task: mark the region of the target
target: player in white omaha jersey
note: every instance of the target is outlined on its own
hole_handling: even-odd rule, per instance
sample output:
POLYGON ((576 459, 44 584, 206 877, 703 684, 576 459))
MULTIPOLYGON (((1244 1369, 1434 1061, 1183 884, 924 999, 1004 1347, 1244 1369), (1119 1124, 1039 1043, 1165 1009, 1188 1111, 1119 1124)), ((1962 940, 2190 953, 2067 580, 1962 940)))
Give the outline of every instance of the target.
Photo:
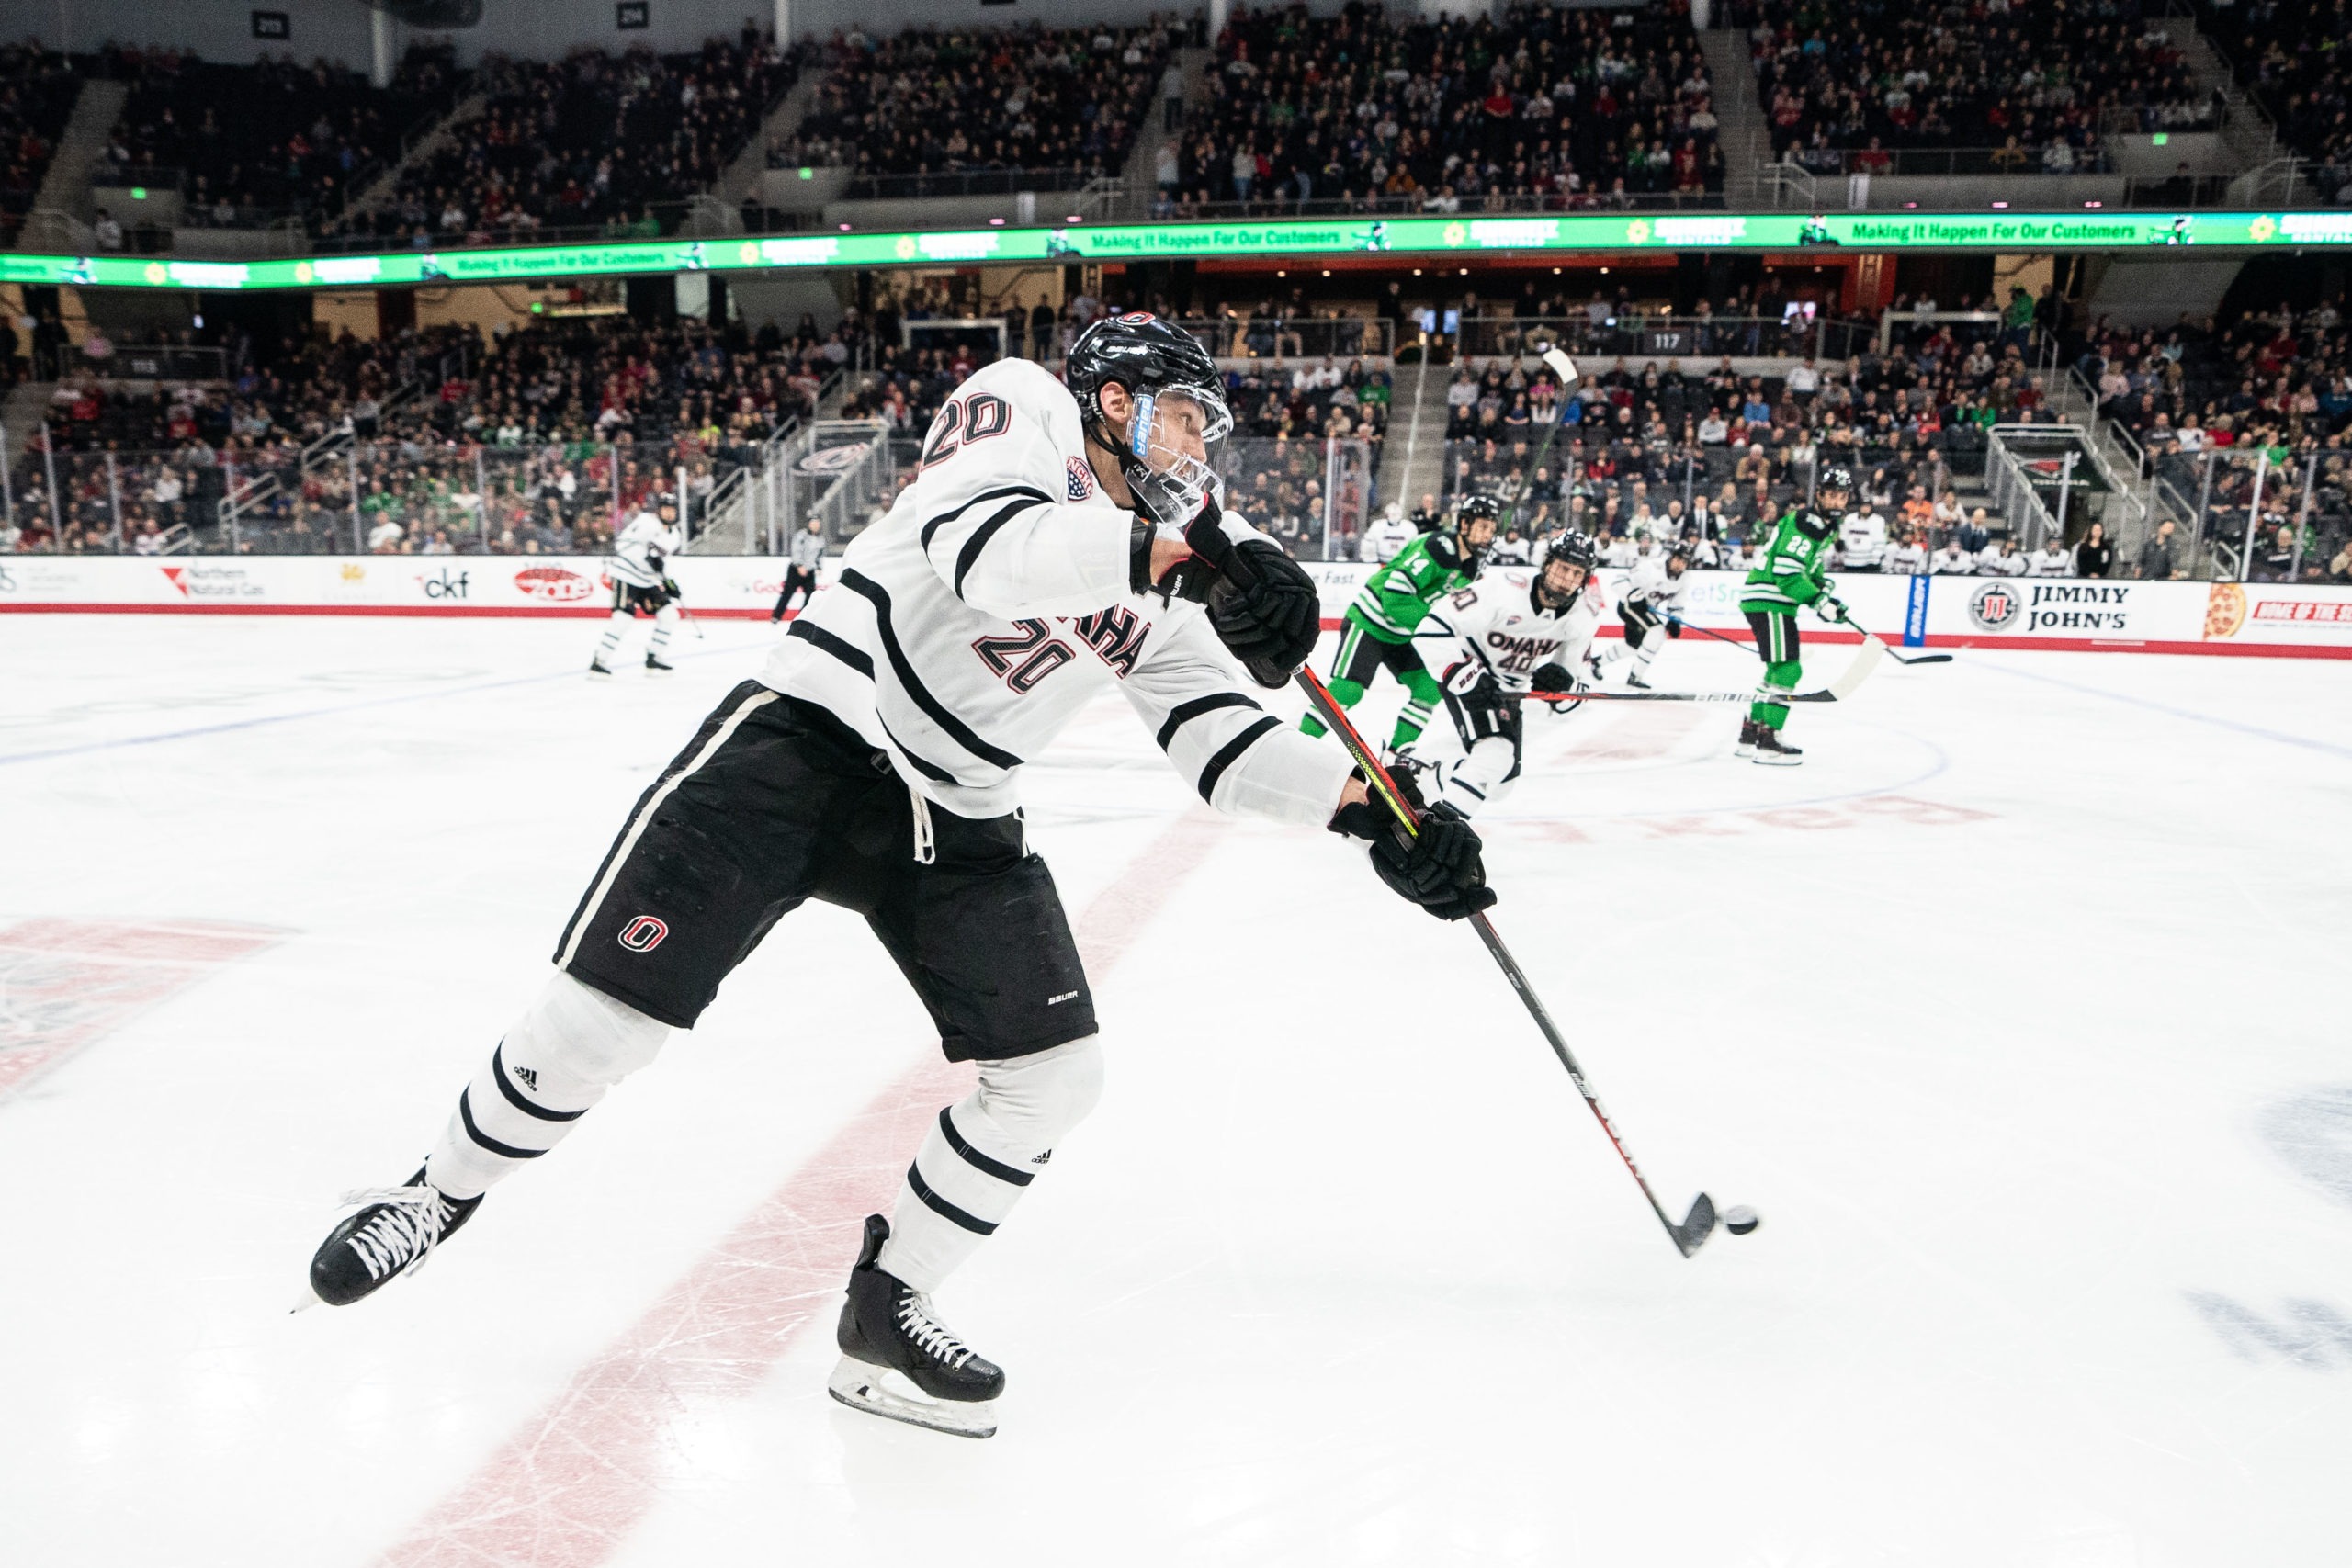
POLYGON ((1627 685, 1648 690, 1646 672, 1668 637, 1679 638, 1682 627, 1680 614, 1689 588, 1687 554, 1679 544, 1667 552, 1648 551, 1635 558, 1619 609, 1624 630, 1624 642, 1607 655, 1605 662, 1612 663, 1631 657, 1635 665, 1627 676, 1627 685))
MULTIPOLYGON (((401 1186, 362 1195, 312 1259, 311 1290, 335 1305, 356 1301, 421 1262, 472 1213, 489 1186, 548 1152, 620 1077, 650 1061, 673 1028, 692 1028, 729 972, 777 920, 811 897, 861 913, 926 1006, 946 1055, 978 1063, 978 1089, 939 1113, 913 1157, 890 1217, 869 1216, 839 1324, 832 1394, 850 1405, 961 1435, 989 1436, 1004 1376, 941 1322, 931 1295, 1002 1221, 1099 1096, 1103 1067, 1090 989, 1050 873, 1024 840, 1019 773, 1107 685, 1120 691, 1180 775, 1214 808, 1362 838, 1384 883, 1441 919, 1461 919, 1489 906, 1476 833, 1455 809, 1432 805, 1414 837, 1377 811, 1347 756, 1262 711, 1236 661, 1262 687, 1285 683, 1310 653, 1320 624, 1315 582, 1268 538, 1219 511, 1208 449, 1229 424, 1216 366, 1188 333, 1146 314, 1100 320, 1069 348, 1066 386, 1036 363, 1006 359, 971 375, 933 422, 914 483, 846 548, 837 575, 793 622, 762 674, 726 697, 634 808, 556 945, 557 975, 476 1074, 423 1168, 401 1186)), ((1279 963, 1209 942, 1184 950, 1184 968, 1236 971, 1235 985, 1273 984, 1279 963)))
POLYGON ((1421 529, 1403 515, 1400 504, 1392 502, 1385 514, 1368 525, 1362 536, 1359 548, 1360 560, 1369 564, 1385 565, 1408 545, 1421 536, 1421 529))
POLYGON ((668 674, 673 668, 662 658, 677 619, 679 590, 666 573, 666 558, 683 545, 674 498, 665 492, 657 498, 654 510, 639 512, 616 536, 605 568, 615 587, 610 621, 592 660, 591 677, 609 679, 621 640, 634 615, 650 615, 654 625, 644 663, 649 673, 668 674))
POLYGON ((1430 667, 1442 671, 1447 706, 1461 737, 1464 756, 1428 769, 1438 784, 1434 798, 1457 806, 1466 817, 1504 795, 1521 770, 1523 703, 1528 697, 1572 699, 1584 687, 1574 671, 1585 660, 1604 610, 1591 571, 1599 551, 1589 536, 1573 530, 1554 538, 1539 569, 1492 571, 1432 607, 1416 637, 1453 645, 1429 648, 1424 656, 1430 667))

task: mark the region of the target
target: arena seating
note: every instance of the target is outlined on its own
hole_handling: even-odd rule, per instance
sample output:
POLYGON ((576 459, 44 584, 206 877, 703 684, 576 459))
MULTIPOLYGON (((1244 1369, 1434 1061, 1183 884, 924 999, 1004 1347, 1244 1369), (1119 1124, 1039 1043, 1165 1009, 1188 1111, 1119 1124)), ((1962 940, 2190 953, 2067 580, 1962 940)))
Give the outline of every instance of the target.
POLYGON ((2295 152, 2314 164, 2313 179, 2328 201, 2341 201, 2352 181, 2352 83, 2347 83, 2343 64, 2352 45, 2352 13, 2332 0, 2251 0, 2251 4, 2217 6, 2211 0, 2199 0, 2198 12, 2203 29, 2295 152))
POLYGON ((1265 208, 1331 203, 1393 209, 1462 210, 1483 207, 1592 206, 1610 201, 1718 202, 1723 182, 1710 81, 1685 10, 1655 3, 1624 12, 1515 6, 1501 19, 1385 20, 1378 7, 1353 1, 1338 17, 1309 17, 1305 6, 1237 11, 1217 43, 1214 104, 1187 125, 1176 192, 1185 209, 1237 202, 1265 208))
POLYGON ((80 80, 64 57, 28 44, 0 46, 0 229, 11 228, 29 212, 58 141, 80 92, 80 80))
POLYGON ((390 87, 377 90, 365 74, 319 61, 304 66, 288 58, 241 65, 209 62, 167 50, 108 49, 99 68, 130 84, 130 91, 107 148, 113 176, 123 183, 171 184, 175 175, 183 196, 185 223, 248 227, 300 213, 316 229, 331 221, 352 195, 400 154, 401 139, 451 106, 461 78, 449 46, 418 46, 410 49, 390 87))
POLYGON ((2040 6, 1988 7, 1966 14, 1875 0, 1833 8, 1813 0, 1731 0, 1726 20, 1751 28, 1759 96, 1771 127, 1773 152, 1825 172, 1842 168, 1905 172, 1904 152, 1925 149, 1969 149, 1974 160, 1937 159, 1917 172, 2017 174, 2084 172, 2098 167, 2101 135, 2115 130, 2179 130, 2210 124, 2212 106, 2201 98, 2167 29, 2191 28, 2188 17, 2168 22, 2134 6, 2098 12, 2040 6))
POLYGON ((482 115, 447 147, 404 173, 394 197, 352 226, 377 238, 441 236, 497 237, 596 226, 645 236, 673 230, 687 197, 707 186, 756 133, 766 113, 797 79, 801 54, 781 53, 749 28, 739 39, 712 39, 697 54, 579 51, 553 62, 492 57, 478 71, 474 85, 486 98, 482 115))
POLYGON ((1122 168, 1170 58, 1172 39, 1166 25, 1139 28, 957 29, 915 28, 879 41, 857 30, 837 37, 823 57, 831 73, 793 141, 771 149, 772 166, 815 164, 854 167, 858 176, 851 196, 915 196, 1013 188, 983 176, 1023 170, 1020 189, 1066 189, 1122 168))

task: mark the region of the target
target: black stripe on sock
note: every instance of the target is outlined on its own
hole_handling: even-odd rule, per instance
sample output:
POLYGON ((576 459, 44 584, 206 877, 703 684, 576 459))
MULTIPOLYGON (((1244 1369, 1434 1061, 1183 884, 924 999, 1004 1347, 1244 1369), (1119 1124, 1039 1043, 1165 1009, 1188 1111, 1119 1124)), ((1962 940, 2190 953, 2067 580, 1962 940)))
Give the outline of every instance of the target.
POLYGON ((1205 713, 1227 707, 1245 707, 1262 710, 1258 703, 1247 695, 1238 692, 1222 692, 1191 699, 1173 707, 1155 737, 1157 744, 1164 752, 1169 748, 1177 731, 1193 719, 1205 713))
POLYGON ((489 1137, 481 1132, 471 1113, 469 1102, 469 1090, 461 1090, 459 1109, 462 1124, 469 1138, 484 1150, 506 1158, 523 1160, 537 1158, 547 1151, 520 1148, 503 1144, 489 1137))
POLYGON ((1025 1187, 1033 1181, 1035 1173, 1004 1164, 978 1150, 963 1136, 954 1123, 948 1108, 943 1107, 939 1119, 942 1130, 952 1149, 968 1164, 987 1175, 1016 1186, 1025 1187))
POLYGON ((492 1065, 494 1080, 505 1099, 517 1110, 537 1119, 558 1122, 570 1122, 584 1114, 584 1110, 561 1111, 542 1107, 526 1099, 512 1081, 503 1064, 503 1043, 494 1050, 492 1065))
POLYGON ((1200 775, 1197 787, 1202 799, 1213 805, 1213 792, 1225 772, 1267 732, 1281 727, 1281 720, 1267 715, 1251 724, 1211 758, 1200 775))
POLYGON ((941 1216, 967 1230, 983 1236, 990 1235, 997 1227, 996 1224, 979 1219, 937 1195, 923 1180, 916 1165, 910 1164, 906 1178, 910 1189, 924 1204, 941 1216))

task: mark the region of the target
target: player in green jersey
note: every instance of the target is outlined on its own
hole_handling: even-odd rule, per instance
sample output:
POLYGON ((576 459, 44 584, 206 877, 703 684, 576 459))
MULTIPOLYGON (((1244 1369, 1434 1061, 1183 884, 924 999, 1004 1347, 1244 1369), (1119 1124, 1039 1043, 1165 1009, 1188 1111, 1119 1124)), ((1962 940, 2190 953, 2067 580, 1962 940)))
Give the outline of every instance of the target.
POLYGON ((1796 612, 1808 604, 1826 621, 1843 621, 1845 607, 1832 593, 1827 563, 1837 534, 1837 523, 1848 504, 1853 486, 1851 472, 1835 466, 1825 470, 1816 488, 1817 511, 1813 505, 1793 506, 1780 521, 1758 567, 1746 578, 1740 603, 1766 668, 1747 718, 1744 721, 1736 755, 1766 765, 1794 765, 1801 761, 1802 750, 1783 745, 1779 735, 1788 717, 1788 699, 1802 676, 1796 612))
MULTIPOLYGON (((1493 497, 1468 496, 1458 507, 1453 527, 1419 536, 1373 572, 1345 613, 1340 642, 1327 686, 1342 707, 1353 707, 1379 669, 1385 667, 1408 689, 1408 696, 1388 743, 1392 751, 1416 740, 1443 700, 1442 689, 1414 647, 1414 634, 1433 602, 1473 582, 1497 529, 1501 506, 1493 497)), ((1325 728, 1311 712, 1302 719, 1302 729, 1311 737, 1325 734, 1325 728)))

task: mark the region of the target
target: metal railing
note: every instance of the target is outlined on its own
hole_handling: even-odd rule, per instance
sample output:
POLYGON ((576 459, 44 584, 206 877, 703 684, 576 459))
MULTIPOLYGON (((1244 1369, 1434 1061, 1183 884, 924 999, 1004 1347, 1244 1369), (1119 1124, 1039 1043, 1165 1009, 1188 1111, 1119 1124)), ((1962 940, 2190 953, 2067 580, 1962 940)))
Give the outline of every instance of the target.
POLYGON ((1351 197, 1299 197, 1277 192, 1246 201, 1200 201, 1156 194, 1145 198, 1136 216, 1172 221, 1371 217, 1430 217, 1502 213, 1724 209, 1726 200, 1721 190, 1695 192, 1580 192, 1572 197, 1555 191, 1519 193, 1490 192, 1468 197, 1442 197, 1424 192, 1351 197))
MULTIPOLYGON (((983 168, 901 175, 853 175, 842 192, 842 198, 860 200, 915 199, 960 197, 1015 195, 1023 192, 1052 194, 1079 191, 1107 175, 1102 168, 983 168)), ((770 167, 795 167, 790 162, 770 167)))
POLYGON ((1312 360, 1323 358, 1392 357, 1395 350, 1395 322, 1386 319, 1341 315, 1301 317, 1227 314, 1219 316, 1181 318, 1175 323, 1190 333, 1214 358, 1226 359, 1280 358, 1312 360))

